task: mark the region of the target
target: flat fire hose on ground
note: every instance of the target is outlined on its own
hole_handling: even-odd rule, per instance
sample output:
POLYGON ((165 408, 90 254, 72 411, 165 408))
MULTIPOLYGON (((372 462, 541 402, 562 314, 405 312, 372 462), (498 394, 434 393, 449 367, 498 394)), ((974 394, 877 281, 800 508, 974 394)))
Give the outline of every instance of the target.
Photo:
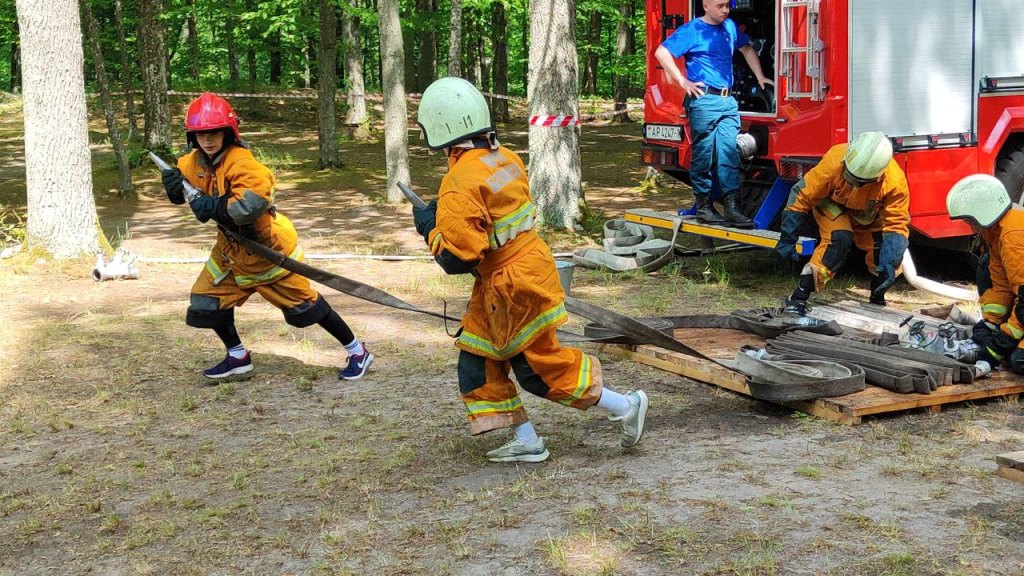
MULTIPOLYGON (((371 302, 406 311, 420 313, 447 320, 453 320, 451 316, 418 308, 382 290, 317 268, 290 258, 258 242, 248 239, 229 229, 219 226, 222 232, 251 251, 287 270, 330 287, 348 295, 371 302)), ((566 295, 564 303, 567 310, 641 343, 653 345, 698 358, 732 369, 729 364, 711 358, 638 320, 566 295)), ((425 203, 405 185, 399 185, 402 191, 414 205, 424 207, 425 203)), ((193 198, 201 192, 185 180, 186 197, 193 198)), ((150 156, 161 169, 166 169, 170 166, 151 152, 150 156)), ((676 241, 674 233, 672 244, 676 241)))

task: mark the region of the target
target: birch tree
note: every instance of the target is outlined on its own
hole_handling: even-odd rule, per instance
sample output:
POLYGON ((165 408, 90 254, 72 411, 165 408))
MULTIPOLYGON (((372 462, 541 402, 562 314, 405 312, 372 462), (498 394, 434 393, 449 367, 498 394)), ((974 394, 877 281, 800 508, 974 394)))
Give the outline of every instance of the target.
POLYGON ((407 116, 404 81, 404 55, 401 28, 398 13, 398 0, 380 0, 378 21, 382 70, 382 82, 384 97, 385 158, 387 177, 387 202, 398 202, 404 197, 397 186, 398 182, 409 183, 409 168, 407 116))
MULTIPOLYGON (((530 29, 528 105, 530 116, 565 116, 578 117, 578 69, 575 36, 575 0, 531 0, 529 5, 530 13, 530 29)), ((578 128, 572 125, 565 127, 531 125, 529 129, 529 144, 530 154, 529 177, 531 193, 538 206, 543 221, 550 226, 572 230, 581 216, 584 199, 581 184, 581 172, 578 128)))
POLYGON ((93 195, 84 82, 84 58, 78 5, 76 0, 17 0, 16 7, 21 35, 24 123, 25 127, 25 166, 28 210, 27 237, 28 245, 42 248, 58 259, 96 252, 101 247, 97 213, 93 195))

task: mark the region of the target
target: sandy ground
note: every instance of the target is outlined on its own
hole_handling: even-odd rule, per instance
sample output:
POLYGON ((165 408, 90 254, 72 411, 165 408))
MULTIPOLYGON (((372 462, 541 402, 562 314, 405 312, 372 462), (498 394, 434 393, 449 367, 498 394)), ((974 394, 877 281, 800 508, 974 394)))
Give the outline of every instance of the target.
MULTIPOLYGON (((645 442, 628 452, 618 448, 616 428, 596 411, 577 412, 527 396, 523 400, 553 454, 543 465, 490 465, 482 453, 505 440, 497 434, 468 437, 457 392, 454 349, 440 322, 370 305, 326 290, 325 294, 377 356, 372 372, 362 381, 344 384, 334 377, 345 352, 319 329, 289 329, 274 309, 255 299, 238 313, 238 326, 259 367, 252 379, 205 388, 198 373, 221 355, 215 336, 183 326, 189 288, 201 264, 144 264, 139 280, 97 284, 88 279, 89 262, 41 263, 17 258, 0 263, 5 325, 0 338, 0 574, 636 574, 1024 574, 1024 487, 994 476, 994 454, 1024 449, 1024 415, 1016 400, 957 406, 940 414, 908 412, 852 427, 835 425, 643 366, 617 360, 594 348, 612 388, 646 390, 652 401, 645 442)), ((380 144, 345 144, 346 170, 334 175, 312 172, 302 162, 312 154, 308 129, 297 141, 287 140, 295 126, 271 127, 253 135, 293 168, 282 170, 279 204, 302 232, 307 252, 423 254, 405 211, 379 201, 380 144)), ((790 272, 765 263, 765 252, 714 260, 692 258, 651 277, 578 271, 573 294, 632 314, 688 314, 770 304, 791 282, 790 272)), ((100 214, 106 231, 127 230, 129 250, 146 257, 203 257, 213 234, 162 200, 154 171, 137 170, 141 198, 130 202, 99 193, 100 214)), ((687 201, 680 187, 644 197, 629 191, 644 174, 635 159, 638 127, 597 126, 583 128, 584 171, 591 206, 616 216, 627 207, 669 208, 687 201)), ((420 306, 461 310, 470 291, 467 280, 446 277, 431 263, 330 260, 322 267, 387 290, 420 306)), ((420 152, 413 157, 421 189, 429 191, 444 166, 440 158, 420 152)), ((19 156, 13 152, 0 158, 0 179, 16 183, 19 156)), ((557 235, 552 241, 562 249, 582 245, 588 238, 557 235)), ((906 304, 928 300, 904 287, 897 291, 906 304)), ((845 283, 854 296, 868 279, 852 276, 845 283)), ((522 147, 525 135, 509 133, 508 142, 522 147)), ((15 183, 3 202, 17 204, 15 183)))

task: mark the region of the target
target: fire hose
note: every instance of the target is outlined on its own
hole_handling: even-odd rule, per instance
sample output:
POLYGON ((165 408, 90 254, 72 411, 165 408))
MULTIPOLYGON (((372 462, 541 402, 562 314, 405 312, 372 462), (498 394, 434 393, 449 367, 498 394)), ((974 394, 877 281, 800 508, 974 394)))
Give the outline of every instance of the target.
MULTIPOLYGON (((378 288, 328 272, 288 257, 258 242, 246 238, 224 226, 218 226, 223 233, 249 250, 285 269, 359 299, 397 309, 424 314, 446 320, 455 320, 451 316, 419 308, 378 288)), ((734 362, 713 359, 639 320, 566 295, 564 301, 566 310, 638 343, 654 345, 672 351, 699 358, 730 369, 738 369, 734 362)), ((758 360, 750 368, 753 372, 740 372, 776 386, 786 387, 792 378, 795 370, 805 376, 800 383, 805 391, 800 397, 807 397, 806 389, 812 389, 817 396, 846 393, 836 385, 845 386, 863 386, 863 370, 859 374, 820 362, 810 373, 805 367, 788 367, 784 364, 772 366, 758 360)), ((414 206, 426 206, 422 199, 404 184, 398 184, 401 190, 414 206)), ((185 180, 185 198, 194 198, 202 192, 185 180)), ((169 165, 151 151, 150 158, 162 169, 170 169, 169 165)), ((601 341, 606 339, 577 337, 585 341, 601 341)))

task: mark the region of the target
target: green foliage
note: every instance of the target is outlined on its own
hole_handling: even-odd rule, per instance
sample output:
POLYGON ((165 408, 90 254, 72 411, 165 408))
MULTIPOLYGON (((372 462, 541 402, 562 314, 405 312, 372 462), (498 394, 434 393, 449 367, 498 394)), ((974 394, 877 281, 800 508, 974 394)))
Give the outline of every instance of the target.
MULTIPOLYGON (((277 91, 316 86, 319 27, 318 0, 165 0, 161 19, 165 26, 171 88, 180 91, 212 90, 221 92, 248 91, 250 70, 247 55, 252 52, 256 91, 277 91), (229 73, 232 60, 238 65, 238 82, 233 83, 229 73)), ((644 87, 644 5, 638 0, 585 0, 577 3, 577 45, 581 74, 588 51, 598 55, 596 96, 611 97, 615 75, 629 75, 631 92, 635 97, 644 87), (634 16, 630 18, 636 45, 635 55, 620 58, 616 54, 616 26, 624 17, 623 1, 632 1, 634 16), (601 31, 590 35, 591 13, 601 13, 601 31)), ((505 7, 508 62, 508 93, 525 97, 529 44, 529 9, 527 0, 463 0, 463 73, 487 91, 493 84, 490 77, 478 78, 468 66, 471 57, 490 63, 494 56, 493 11, 498 1, 505 7)), ((99 36, 112 88, 119 91, 125 77, 139 90, 139 0, 121 0, 126 53, 122 63, 113 0, 89 0, 100 27, 99 36)), ((435 78, 447 74, 451 0, 399 0, 404 35, 412 35, 408 59, 415 75, 425 31, 432 31, 436 57, 435 78)), ((380 62, 376 3, 368 0, 336 0, 341 17, 358 18, 366 87, 368 92, 380 92, 380 62)), ((0 2, 0 91, 16 89, 20 81, 11 69, 12 54, 18 47, 15 2, 0 2)), ((342 55, 345 49, 338 27, 339 87, 346 81, 342 55)), ((86 50, 86 79, 91 83, 95 80, 91 52, 86 50)), ((428 79, 417 79, 417 85, 405 87, 409 93, 421 90, 428 79)))

